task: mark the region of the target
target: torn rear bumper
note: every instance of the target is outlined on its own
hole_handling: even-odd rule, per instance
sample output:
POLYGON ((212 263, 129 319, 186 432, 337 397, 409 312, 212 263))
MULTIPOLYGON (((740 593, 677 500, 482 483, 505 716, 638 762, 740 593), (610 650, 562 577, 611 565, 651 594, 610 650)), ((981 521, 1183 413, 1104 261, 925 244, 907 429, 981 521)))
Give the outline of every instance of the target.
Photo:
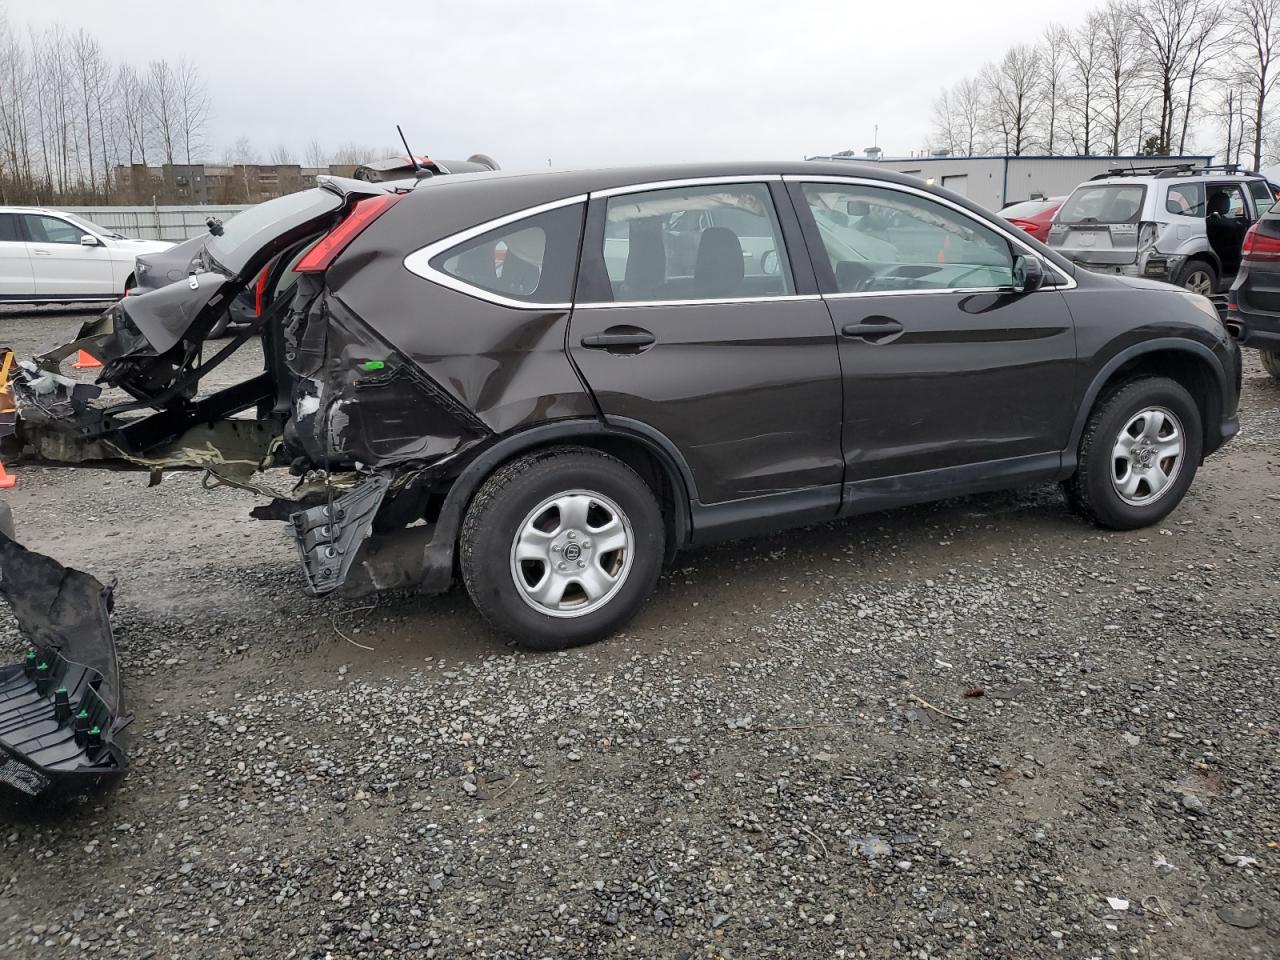
POLYGON ((13 610, 21 633, 30 646, 22 662, 0 667, 0 799, 11 804, 50 799, 109 786, 128 773, 122 735, 130 719, 122 716, 122 700, 115 646, 109 622, 111 591, 90 575, 65 567, 48 557, 29 551, 0 530, 0 594, 13 610))

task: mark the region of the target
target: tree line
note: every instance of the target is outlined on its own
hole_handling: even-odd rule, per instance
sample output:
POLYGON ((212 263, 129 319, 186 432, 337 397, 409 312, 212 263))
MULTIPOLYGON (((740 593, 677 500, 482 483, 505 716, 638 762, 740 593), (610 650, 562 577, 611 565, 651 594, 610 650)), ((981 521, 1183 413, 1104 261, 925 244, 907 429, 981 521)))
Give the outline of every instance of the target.
MULTIPOLYGON (((82 28, 72 32, 59 24, 40 31, 13 23, 0 6, 0 203, 76 204, 179 201, 185 198, 173 182, 148 183, 144 195, 126 196, 115 170, 119 165, 188 165, 209 161, 208 125, 211 118, 210 96, 196 64, 184 58, 175 62, 162 58, 140 63, 111 59, 96 38, 82 28)), ((348 143, 330 152, 314 139, 302 154, 306 165, 355 164, 391 155, 395 151, 348 143)), ((229 164, 261 163, 265 157, 243 136, 225 148, 218 159, 229 164)), ((282 144, 265 155, 273 163, 300 163, 293 151, 282 144)))
POLYGON ((926 150, 965 156, 986 154, 1165 155, 1193 152, 1213 153, 1225 162, 1243 163, 1256 169, 1277 159, 1271 98, 1280 66, 1280 0, 1109 0, 1074 30, 1052 23, 1037 42, 1012 45, 1001 57, 943 91, 935 103, 933 129, 926 150))

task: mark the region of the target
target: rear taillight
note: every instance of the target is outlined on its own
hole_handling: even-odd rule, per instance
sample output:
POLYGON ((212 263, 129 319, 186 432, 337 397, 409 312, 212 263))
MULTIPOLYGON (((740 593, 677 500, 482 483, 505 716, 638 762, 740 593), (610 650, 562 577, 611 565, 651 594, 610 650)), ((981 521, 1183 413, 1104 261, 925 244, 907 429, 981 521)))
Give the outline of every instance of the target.
POLYGON ((1151 222, 1142 222, 1138 224, 1137 246, 1140 250, 1152 246, 1156 243, 1158 231, 1158 224, 1151 222))
POLYGON ((1257 232, 1259 223, 1254 223, 1248 230, 1243 241, 1242 250, 1243 259, 1251 261, 1273 262, 1280 259, 1280 238, 1257 232))
POLYGON ((294 268, 294 272, 299 274, 324 272, 336 258, 361 232, 399 200, 403 194, 388 194, 369 198, 357 202, 348 215, 341 221, 309 251, 304 256, 294 268))
POLYGON ((1008 221, 1010 224, 1024 231, 1029 233, 1034 231, 1037 225, 1031 221, 1015 218, 1008 221))

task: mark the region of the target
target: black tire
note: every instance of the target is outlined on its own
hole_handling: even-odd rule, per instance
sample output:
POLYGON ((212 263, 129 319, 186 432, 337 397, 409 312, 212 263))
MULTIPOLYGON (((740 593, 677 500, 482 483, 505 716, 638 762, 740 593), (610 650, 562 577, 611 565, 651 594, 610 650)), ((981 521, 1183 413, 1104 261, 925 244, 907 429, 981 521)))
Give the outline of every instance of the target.
POLYGON ((1083 517, 1100 526, 1116 530, 1131 530, 1158 523, 1178 506, 1192 482, 1201 459, 1203 444, 1202 416, 1194 400, 1185 388, 1171 379, 1151 377, 1130 381, 1104 392, 1093 408, 1080 440, 1076 473, 1062 484, 1070 506, 1083 517), (1181 461, 1177 474, 1156 500, 1136 506, 1122 498, 1113 481, 1114 462, 1111 454, 1122 430, 1133 417, 1148 407, 1164 408, 1179 420, 1183 439, 1181 461))
POLYGON ((1260 350, 1260 356, 1262 365, 1265 371, 1274 379, 1280 380, 1280 351, 1260 350))
MULTIPOLYGON (((532 650, 559 650, 594 642, 616 632, 632 618, 656 585, 664 558, 666 531, 661 510, 653 491, 637 473, 618 459, 589 448, 564 447, 535 452, 502 466, 484 483, 469 506, 461 530, 459 552, 462 577, 476 607, 494 627, 532 650), (517 584, 513 558, 514 539, 530 514, 549 499, 581 490, 612 500, 630 523, 633 543, 629 565, 618 586, 598 608, 571 616, 558 616, 535 607, 517 584)), ((554 573, 547 564, 546 575, 554 573)))
POLYGON ((1179 270, 1175 281, 1176 285, 1194 291, 1198 275, 1202 275, 1208 279, 1209 288, 1206 295, 1216 293, 1219 286, 1219 277, 1216 269, 1211 262, 1198 258, 1193 258, 1186 261, 1179 270))

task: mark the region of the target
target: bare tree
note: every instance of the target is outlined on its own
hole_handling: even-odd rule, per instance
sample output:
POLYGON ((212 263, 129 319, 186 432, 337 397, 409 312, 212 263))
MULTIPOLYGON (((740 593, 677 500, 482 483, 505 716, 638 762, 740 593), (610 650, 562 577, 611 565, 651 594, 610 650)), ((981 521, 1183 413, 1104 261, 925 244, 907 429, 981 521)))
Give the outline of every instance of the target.
POLYGON ((1252 114, 1253 140, 1253 170, 1262 166, 1266 103, 1276 81, 1276 58, 1280 51, 1280 0, 1237 0, 1231 15, 1235 32, 1243 33, 1248 39, 1241 72, 1245 75, 1252 114))
POLYGON ((1046 151, 1052 155, 1055 151, 1057 137, 1060 131, 1061 114, 1065 103, 1071 57, 1070 48, 1071 36, 1069 31, 1059 24, 1050 24, 1045 30, 1041 45, 1041 75, 1043 86, 1041 98, 1046 113, 1045 142, 1046 151))
POLYGON ((148 148, 150 141, 149 118, 152 112, 149 101, 149 88, 131 65, 123 64, 118 68, 116 76, 116 95, 122 122, 122 128, 129 164, 140 163, 146 166, 148 148))
POLYGON ((1031 134, 1040 106, 1040 84, 1042 68, 1039 52, 1029 45, 1019 44, 1009 49, 1001 60, 984 68, 981 77, 988 92, 995 122, 1004 143, 1005 153, 1019 156, 1030 143, 1031 134))
POLYGON ((1077 153, 1087 155, 1093 153, 1094 121, 1096 114, 1095 100, 1101 83, 1102 43, 1102 22, 1098 15, 1091 13, 1083 24, 1067 36, 1068 67, 1067 74, 1068 95, 1066 112, 1069 123, 1070 135, 1077 153))
POLYGON ((179 61, 176 74, 175 91, 176 123, 186 165, 190 166, 198 155, 203 145, 203 137, 210 110, 208 94, 195 64, 185 58, 179 61))
MULTIPOLYGON (((98 175, 99 166, 95 157, 95 134, 99 129, 96 119, 96 110, 99 104, 97 92, 107 81, 109 70, 99 42, 81 28, 71 39, 70 48, 72 52, 78 122, 83 122, 83 128, 76 137, 76 141, 83 144, 88 163, 88 183, 90 193, 97 193, 99 184, 98 175)), ((101 158, 102 177, 105 189, 107 159, 104 154, 101 158)))
POLYGON ((950 154, 958 154, 956 128, 956 121, 952 101, 948 91, 944 89, 934 102, 934 116, 932 145, 944 149, 950 154))
POLYGON ((277 165, 291 165, 297 163, 296 158, 291 148, 285 144, 279 144, 270 151, 270 163, 277 165))
POLYGON ((988 119, 982 84, 976 78, 968 77, 958 82, 952 92, 952 102, 957 124, 957 130, 963 154, 967 156, 974 156, 989 149, 990 145, 986 137, 985 128, 988 119))
POLYGON ((328 154, 319 140, 313 137, 307 144, 305 156, 307 166, 315 168, 327 166, 329 162, 328 158, 328 154))
POLYGON ((32 187, 32 173, 29 124, 32 81, 28 51, 13 31, 3 13, 0 9, 0 202, 8 202, 27 195, 32 187))
POLYGON ((1195 97, 1198 81, 1203 82, 1207 70, 1222 53, 1226 38, 1223 31, 1227 10, 1220 3, 1212 2, 1204 6, 1196 17, 1188 51, 1185 73, 1186 77, 1185 100, 1182 117, 1178 149, 1179 154, 1185 153, 1189 126, 1197 105, 1195 97))
POLYGON ((170 165, 174 164, 181 133, 180 126, 179 84, 174 71, 166 60, 160 59, 149 62, 146 76, 147 98, 151 131, 163 157, 163 162, 170 165))
POLYGON ((1213 17, 1215 0, 1142 0, 1131 8, 1131 17, 1140 43, 1149 82, 1160 104, 1157 152, 1167 154, 1171 152, 1180 108, 1179 90, 1183 81, 1191 75, 1197 56, 1197 45, 1203 41, 1200 24, 1213 17))
POLYGON ((1103 111, 1104 129, 1109 134, 1111 155, 1119 155, 1122 132, 1137 106, 1132 87, 1137 75, 1140 54, 1138 41, 1133 29, 1134 22, 1131 6, 1123 0, 1110 0, 1097 14, 1101 48, 1100 67, 1103 77, 1105 103, 1103 111))

